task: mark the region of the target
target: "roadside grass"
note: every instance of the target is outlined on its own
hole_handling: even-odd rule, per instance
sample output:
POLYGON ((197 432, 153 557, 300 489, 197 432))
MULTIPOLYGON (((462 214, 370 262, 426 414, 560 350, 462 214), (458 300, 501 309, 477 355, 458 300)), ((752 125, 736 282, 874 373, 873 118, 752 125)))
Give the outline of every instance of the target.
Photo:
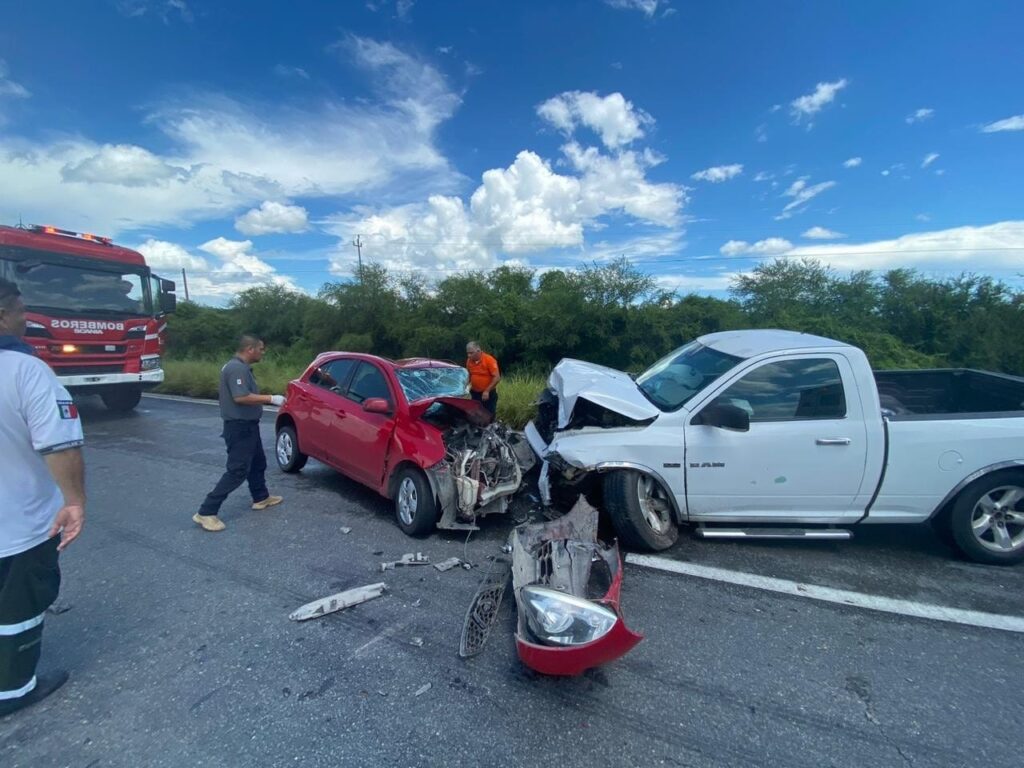
MULTIPOLYGON (((225 361, 194 359, 164 359, 165 380, 155 391, 160 393, 202 398, 216 399, 218 395, 218 383, 220 371, 225 361)), ((535 415, 537 398, 545 385, 545 377, 534 374, 513 374, 503 378, 499 386, 498 419, 519 430, 535 415)), ((254 371, 261 393, 285 393, 289 381, 300 376, 305 366, 266 358, 254 366, 254 371)))

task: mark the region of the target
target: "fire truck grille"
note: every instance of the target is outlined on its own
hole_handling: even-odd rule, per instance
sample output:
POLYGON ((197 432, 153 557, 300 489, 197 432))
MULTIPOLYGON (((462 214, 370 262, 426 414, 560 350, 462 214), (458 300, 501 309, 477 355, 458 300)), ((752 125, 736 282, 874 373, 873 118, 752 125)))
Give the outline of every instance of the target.
POLYGON ((53 366, 55 373, 59 376, 82 376, 106 374, 119 373, 123 373, 123 365, 119 364, 115 365, 81 365, 69 366, 55 365, 53 366))

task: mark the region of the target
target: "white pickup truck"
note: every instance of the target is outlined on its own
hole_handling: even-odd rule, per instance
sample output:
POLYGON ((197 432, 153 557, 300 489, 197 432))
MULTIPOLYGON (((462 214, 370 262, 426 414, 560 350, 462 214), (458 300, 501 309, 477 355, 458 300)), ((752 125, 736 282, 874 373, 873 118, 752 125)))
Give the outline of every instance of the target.
POLYGON ((541 492, 547 502, 584 493, 607 510, 622 542, 631 548, 665 549, 676 541, 679 523, 696 524, 698 535, 710 538, 849 538, 855 525, 932 522, 938 534, 974 561, 1007 565, 1024 560, 1024 378, 970 370, 872 371, 865 353, 853 346, 817 336, 778 330, 748 330, 708 334, 670 353, 639 376, 571 359, 562 360, 553 372, 526 435, 542 463, 541 492))

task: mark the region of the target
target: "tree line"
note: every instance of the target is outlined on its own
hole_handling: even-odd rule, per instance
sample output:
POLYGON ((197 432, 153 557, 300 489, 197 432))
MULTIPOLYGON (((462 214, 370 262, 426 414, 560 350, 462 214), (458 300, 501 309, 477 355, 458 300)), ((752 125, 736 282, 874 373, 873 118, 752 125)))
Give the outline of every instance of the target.
POLYGON ((780 259, 764 263, 733 280, 728 299, 677 293, 659 288, 656 280, 622 259, 607 264, 539 273, 519 266, 460 274, 432 283, 419 276, 395 276, 379 265, 364 266, 361 281, 325 283, 315 297, 276 286, 251 288, 237 295, 225 310, 183 301, 169 323, 169 355, 179 357, 211 357, 224 355, 242 330, 258 333, 279 358, 303 366, 318 352, 328 350, 364 351, 393 358, 423 356, 462 361, 466 341, 474 338, 497 357, 505 370, 545 373, 562 357, 573 357, 638 372, 670 350, 702 334, 724 330, 773 327, 824 335, 863 347, 876 368, 976 367, 1024 375, 1024 293, 992 278, 970 274, 935 280, 909 269, 841 274, 813 260, 780 259))

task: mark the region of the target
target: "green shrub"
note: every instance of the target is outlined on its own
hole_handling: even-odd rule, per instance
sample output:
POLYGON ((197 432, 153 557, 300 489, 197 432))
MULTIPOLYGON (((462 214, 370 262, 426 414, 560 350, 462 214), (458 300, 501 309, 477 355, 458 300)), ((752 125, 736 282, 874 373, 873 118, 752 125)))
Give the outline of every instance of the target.
POLYGON ((499 396, 497 416, 500 420, 517 429, 521 429, 530 420, 535 417, 537 400, 546 383, 546 377, 533 374, 512 374, 503 378, 498 386, 499 396))

